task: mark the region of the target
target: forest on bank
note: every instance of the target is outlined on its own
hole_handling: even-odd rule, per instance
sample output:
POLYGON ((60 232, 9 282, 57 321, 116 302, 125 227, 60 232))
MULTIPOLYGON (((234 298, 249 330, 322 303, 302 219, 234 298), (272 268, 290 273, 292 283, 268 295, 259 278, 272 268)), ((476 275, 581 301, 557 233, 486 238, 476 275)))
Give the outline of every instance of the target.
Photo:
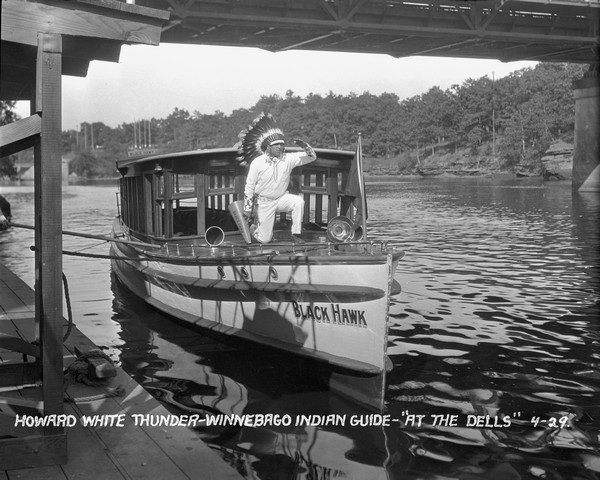
MULTIPOLYGON (((72 157, 69 172, 84 177, 116 176, 115 160, 126 157, 133 148, 150 148, 168 152, 233 146, 238 140, 238 133, 262 112, 271 113, 288 138, 300 137, 316 147, 354 150, 358 133, 362 133, 365 170, 369 173, 410 174, 442 157, 447 164, 458 163, 463 167, 482 166, 490 170, 508 170, 527 167, 532 171, 539 167, 540 159, 551 143, 559 139, 572 143, 574 130, 575 108, 572 83, 582 77, 587 69, 587 65, 540 63, 533 68, 522 69, 500 79, 485 77, 467 80, 446 90, 435 87, 420 95, 402 100, 394 93, 338 95, 330 91, 327 95, 310 94, 303 98, 288 90, 284 97, 277 95, 263 95, 253 107, 236 109, 227 115, 219 111, 209 114, 177 108, 166 118, 154 118, 132 123, 124 123, 114 128, 100 122, 82 123, 80 129, 63 132, 64 153, 72 157)), ((14 156, 0 160, 0 176, 15 176, 15 160, 14 156)), ((16 119, 9 103, 3 102, 2 124, 16 119)))

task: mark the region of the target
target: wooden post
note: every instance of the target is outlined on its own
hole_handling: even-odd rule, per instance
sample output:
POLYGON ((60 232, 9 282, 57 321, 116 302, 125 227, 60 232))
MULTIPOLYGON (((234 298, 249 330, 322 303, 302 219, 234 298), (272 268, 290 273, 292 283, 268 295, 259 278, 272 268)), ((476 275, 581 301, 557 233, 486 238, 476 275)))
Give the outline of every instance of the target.
MULTIPOLYGON (((145 214, 144 225, 144 233, 149 234, 155 235, 155 231, 153 225, 153 205, 155 204, 152 193, 152 174, 144 174, 143 179, 143 190, 144 206, 143 206, 145 214)), ((121 180, 121 184, 123 184, 123 180, 121 180)))
POLYGON ((162 201, 160 198, 163 194, 164 186, 162 174, 153 173, 152 178, 153 185, 152 192, 152 199, 153 205, 152 209, 153 215, 153 225, 154 223, 153 235, 157 237, 162 236, 164 231, 163 226, 163 212, 162 201))
POLYGON ((163 211, 164 215, 163 220, 163 235, 167 238, 173 237, 173 200, 174 186, 173 175, 169 170, 164 170, 163 177, 163 211))
MULTIPOLYGON (((303 194, 303 190, 301 187, 301 195, 305 202, 303 216, 303 221, 310 221, 310 212, 311 194, 303 194)), ((311 184, 311 174, 304 174, 303 187, 310 188, 311 184)))
POLYGON ((206 208, 206 177, 204 173, 197 173, 195 177, 195 190, 197 201, 197 213, 196 211, 197 219, 197 235, 204 235, 206 228, 205 210, 206 208))
MULTIPOLYGON (((315 223, 319 224, 322 223, 323 203, 323 193, 319 193, 315 195, 315 223)), ((323 187, 325 174, 321 172, 316 172, 316 187, 323 187)))
MULTIPOLYGON (((63 414, 63 381, 62 322, 63 318, 62 307, 62 180, 61 103, 62 35, 39 33, 38 38, 38 46, 35 109, 42 116, 41 141, 35 152, 35 235, 37 248, 36 255, 36 317, 39 327, 41 353, 44 407, 44 415, 63 414)), ((61 433, 65 430, 60 427, 47 428, 47 433, 61 433)))
POLYGON ((326 184, 328 192, 328 210, 327 223, 333 218, 338 215, 338 172, 336 168, 329 168, 327 176, 326 184))

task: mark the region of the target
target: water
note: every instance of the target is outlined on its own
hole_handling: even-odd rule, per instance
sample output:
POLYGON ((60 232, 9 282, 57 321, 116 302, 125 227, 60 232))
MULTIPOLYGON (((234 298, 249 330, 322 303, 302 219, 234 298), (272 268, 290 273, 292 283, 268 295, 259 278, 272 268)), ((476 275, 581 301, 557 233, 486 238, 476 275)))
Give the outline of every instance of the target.
MULTIPOLYGON (((112 356, 121 366, 176 413, 203 412, 232 414, 321 415, 346 415, 344 426, 203 427, 195 431, 248 479, 544 479, 596 479, 600 477, 599 433, 600 429, 599 266, 599 202, 596 194, 572 194, 569 183, 482 178, 440 178, 369 185, 369 228, 379 236, 400 241, 407 252, 395 276, 405 291, 392 299, 389 353, 395 367, 389 378, 385 413, 391 417, 390 426, 350 426, 350 416, 368 413, 307 379, 307 365, 288 355, 211 338, 177 325, 135 298, 111 276, 109 260, 67 256, 63 258, 77 326, 112 356)), ((65 186, 63 203, 64 229, 107 235, 116 209, 115 186, 65 186)), ((33 231, 14 229, 0 234, 0 260, 33 285, 33 231)), ((32 223, 33 195, 29 187, 2 187, 1 193, 11 200, 15 222, 32 223)), ((85 253, 108 254, 107 243, 65 236, 63 249, 85 253)))

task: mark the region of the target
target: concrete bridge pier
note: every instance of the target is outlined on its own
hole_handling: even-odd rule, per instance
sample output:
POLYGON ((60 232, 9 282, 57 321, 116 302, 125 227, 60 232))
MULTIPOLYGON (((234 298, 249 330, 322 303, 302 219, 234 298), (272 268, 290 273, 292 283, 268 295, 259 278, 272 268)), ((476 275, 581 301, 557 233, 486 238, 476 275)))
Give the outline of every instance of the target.
POLYGON ((584 78, 574 82, 575 112, 575 129, 572 186, 574 191, 600 191, 600 78, 598 70, 592 70, 584 78))

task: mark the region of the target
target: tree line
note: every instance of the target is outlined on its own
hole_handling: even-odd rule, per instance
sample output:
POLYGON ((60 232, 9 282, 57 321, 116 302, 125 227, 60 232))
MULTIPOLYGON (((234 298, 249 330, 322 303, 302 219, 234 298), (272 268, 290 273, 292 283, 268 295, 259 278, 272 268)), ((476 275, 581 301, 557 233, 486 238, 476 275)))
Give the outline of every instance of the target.
POLYGON ((64 152, 72 152, 71 171, 82 176, 115 176, 115 160, 126 156, 133 147, 155 148, 168 152, 233 146, 238 140, 238 133, 262 112, 271 113, 288 138, 300 137, 317 147, 353 150, 356 143, 357 133, 362 133, 364 153, 368 160, 365 165, 376 171, 378 163, 395 166, 395 173, 409 173, 424 158, 440 151, 466 151, 473 155, 493 155, 506 167, 537 163, 552 141, 562 138, 568 141, 574 136, 574 104, 572 82, 582 77, 588 66, 571 64, 539 63, 533 68, 526 68, 499 79, 487 76, 468 80, 444 90, 436 86, 424 93, 402 100, 394 93, 373 94, 369 93, 340 95, 330 92, 326 95, 310 94, 303 98, 288 90, 284 96, 263 95, 253 107, 236 109, 227 115, 220 111, 209 114, 177 108, 166 118, 123 124, 114 129, 100 122, 82 123, 79 131, 72 130, 63 132, 64 152))

